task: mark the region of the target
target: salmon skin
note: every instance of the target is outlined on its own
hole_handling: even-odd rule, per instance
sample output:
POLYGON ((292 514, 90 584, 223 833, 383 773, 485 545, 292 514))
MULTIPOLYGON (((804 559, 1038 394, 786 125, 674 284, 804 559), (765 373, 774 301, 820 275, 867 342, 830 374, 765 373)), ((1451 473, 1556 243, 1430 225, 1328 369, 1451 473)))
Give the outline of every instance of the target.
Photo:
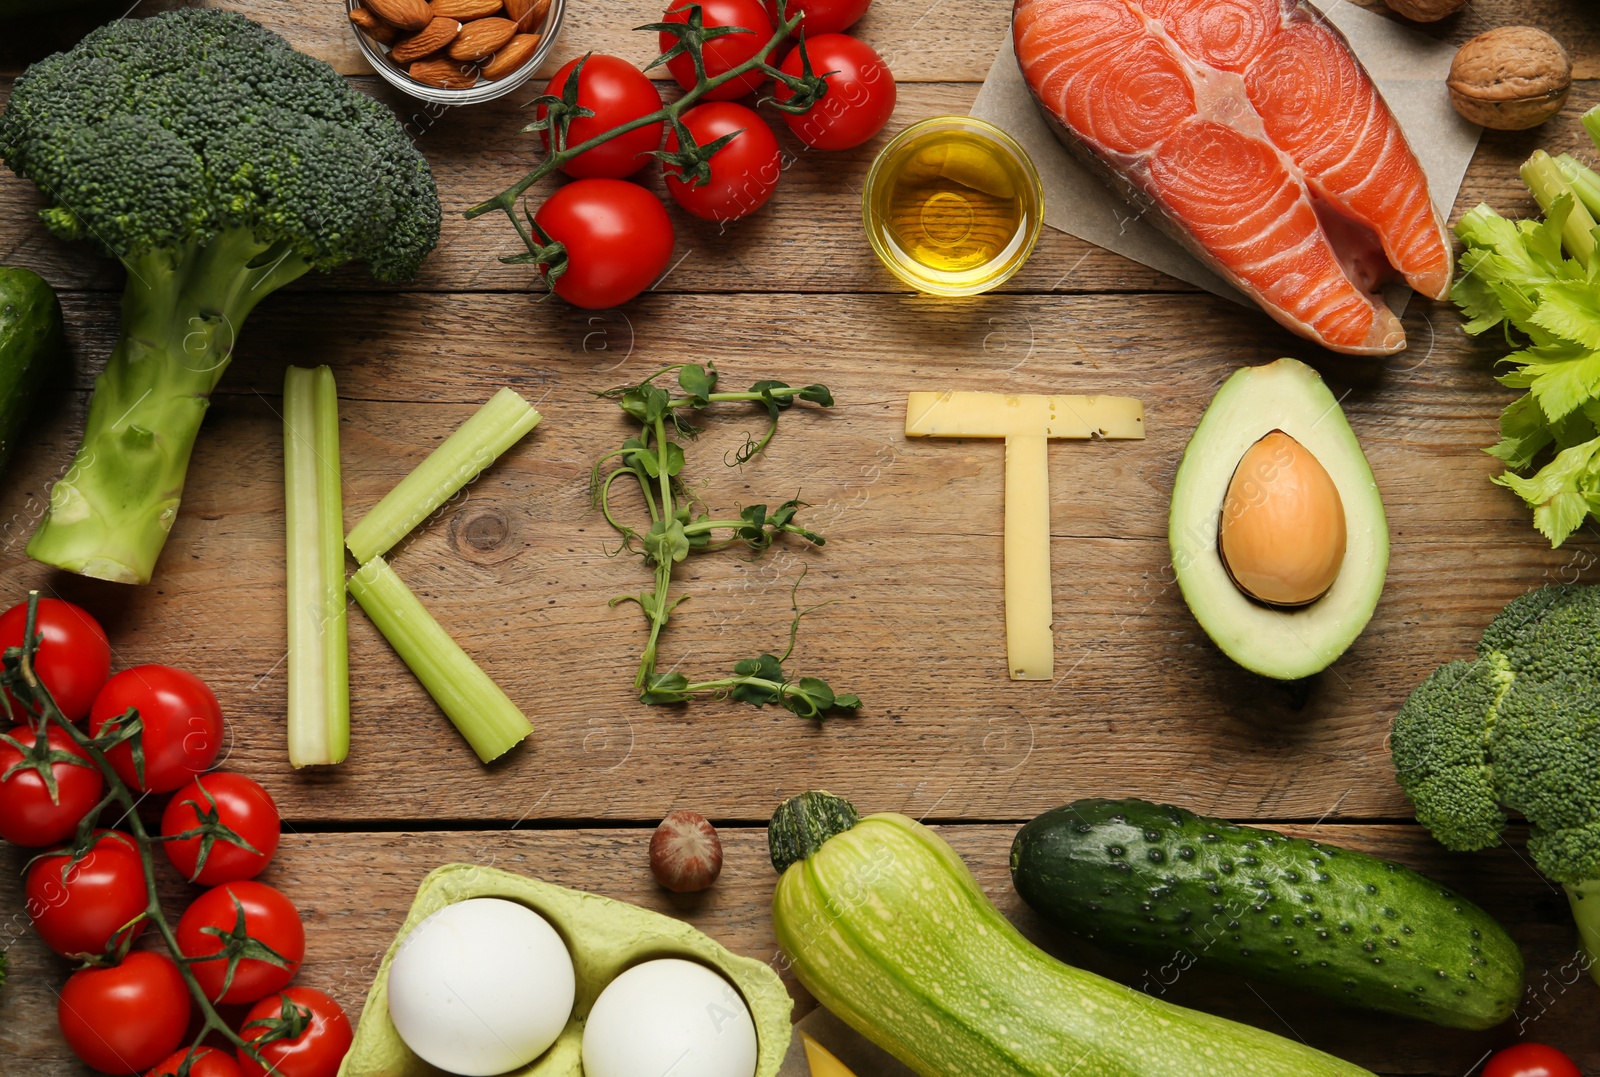
POLYGON ((1367 355, 1392 354, 1406 346, 1402 324, 1374 292, 1397 273, 1415 290, 1438 300, 1448 296, 1452 270, 1450 239, 1432 203, 1425 175, 1388 106, 1340 32, 1302 0, 1015 0, 1013 26, 1015 50, 1024 79, 1063 142, 1104 176, 1124 197, 1287 328, 1335 351, 1367 355))

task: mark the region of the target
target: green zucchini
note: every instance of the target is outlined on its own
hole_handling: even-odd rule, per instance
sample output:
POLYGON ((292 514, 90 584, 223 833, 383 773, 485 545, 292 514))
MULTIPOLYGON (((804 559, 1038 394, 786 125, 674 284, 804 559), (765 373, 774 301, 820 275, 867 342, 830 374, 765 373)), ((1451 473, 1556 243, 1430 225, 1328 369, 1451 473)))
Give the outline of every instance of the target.
POLYGON ((1235 1077, 1370 1077, 1368 1071, 1301 1044, 1252 1027, 1179 1007, 1070 966, 1049 956, 1022 936, 990 902, 957 854, 934 832, 903 815, 888 813, 859 818, 848 803, 825 792, 809 792, 784 803, 769 824, 769 843, 780 877, 772 904, 775 933, 799 981, 836 1015, 923 1077, 1235 1077))
POLYGON ((1404 866, 1355 851, 1208 818, 1139 800, 1083 800, 1043 814, 1023 827, 1012 844, 1012 877, 1019 895, 1048 921, 1108 948, 1186 967, 1209 967, 1324 994, 1346 1004, 1414 1017, 1457 1028, 1487 1029, 1509 1017, 1523 993, 1523 957, 1501 924, 1471 902, 1404 866))
POLYGON ((63 321, 60 305, 50 285, 32 271, 18 267, 0 266, 0 475, 38 404, 38 393, 50 374, 59 368, 63 353, 63 321))

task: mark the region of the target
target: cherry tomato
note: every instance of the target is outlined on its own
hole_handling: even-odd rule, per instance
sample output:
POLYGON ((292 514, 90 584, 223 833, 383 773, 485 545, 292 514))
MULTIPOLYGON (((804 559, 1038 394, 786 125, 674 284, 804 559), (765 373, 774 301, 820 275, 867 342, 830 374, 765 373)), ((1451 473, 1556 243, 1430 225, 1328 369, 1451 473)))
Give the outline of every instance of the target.
POLYGON ((73 974, 59 993, 58 1021, 68 1046, 87 1066, 109 1074, 137 1074, 161 1061, 178 1047, 187 1029, 192 1003, 186 983, 174 961, 163 953, 134 951, 115 967, 84 969, 73 974))
MULTIPOLYGON (((547 85, 546 94, 560 97, 573 70, 582 62, 577 99, 579 106, 594 111, 594 116, 574 118, 569 125, 565 145, 573 147, 616 127, 647 115, 663 107, 659 92, 648 77, 628 61, 601 53, 573 59, 561 68, 547 85)), ((569 177, 620 179, 631 175, 652 160, 651 154, 660 146, 663 125, 659 122, 623 134, 574 158, 560 169, 569 177)), ((547 153, 552 142, 548 131, 540 133, 547 153)), ((535 113, 543 120, 548 110, 540 106, 535 113)))
POLYGON ((1498 1052, 1490 1060, 1482 1072, 1482 1077, 1582 1077, 1580 1070, 1566 1054, 1552 1047, 1537 1042, 1524 1042, 1498 1052))
POLYGON ((60 850, 35 859, 28 868, 25 885, 25 907, 38 934, 48 947, 63 956, 104 954, 110 945, 138 935, 144 928, 148 897, 144 867, 137 845, 126 835, 116 831, 97 830, 92 837, 92 845, 75 864, 68 850, 60 850))
POLYGON ((309 1018, 298 1036, 273 1039, 258 1049, 271 1069, 265 1069, 241 1049, 237 1054, 242 1077, 262 1077, 270 1072, 275 1077, 334 1077, 353 1042, 353 1031, 349 1020, 339 1003, 321 991, 306 987, 291 987, 281 993, 261 1000, 248 1013, 239 1031, 247 1042, 257 1042, 280 1027, 289 1032, 309 1018))
POLYGON ((184 1060, 192 1055, 188 1077, 240 1077, 241 1071, 233 1056, 210 1046, 202 1046, 195 1048, 178 1050, 150 1071, 145 1077, 177 1077, 184 1060))
POLYGON ((252 878, 260 873, 272 859, 280 840, 280 816, 271 795, 257 782, 240 774, 221 772, 195 778, 169 801, 162 818, 161 833, 165 839, 200 828, 204 821, 212 820, 236 834, 249 848, 220 836, 207 843, 203 835, 161 843, 171 863, 190 881, 209 886, 252 878))
POLYGON ((21 846, 38 847, 58 844, 73 836, 80 821, 99 801, 105 784, 99 770, 91 763, 66 731, 53 724, 47 729, 46 742, 50 751, 81 761, 76 763, 59 759, 48 766, 57 788, 54 799, 37 769, 25 768, 23 751, 33 748, 38 737, 30 725, 14 726, 0 741, 0 838, 21 846))
POLYGON ((91 708, 89 729, 97 737, 108 723, 135 707, 142 721, 143 781, 136 771, 131 744, 123 743, 107 753, 107 759, 130 789, 155 793, 169 793, 212 766, 222 748, 224 728, 220 707, 212 691, 194 674, 170 666, 142 664, 119 673, 106 682, 91 708))
POLYGON ((252 1003, 285 987, 295 974, 305 954, 304 930, 299 914, 287 897, 272 887, 252 880, 226 883, 201 894, 182 915, 175 931, 180 950, 187 957, 204 959, 193 962, 189 968, 210 1000, 229 1004, 252 1003), (223 954, 228 944, 224 936, 235 938, 242 909, 245 933, 253 943, 269 948, 285 963, 281 966, 261 957, 242 957, 238 962, 230 984, 227 980, 229 962, 223 954))
MULTIPOLYGON (((871 0, 789 0, 786 11, 790 17, 798 13, 805 16, 795 32, 803 31, 809 37, 844 31, 857 22, 869 8, 871 0)), ((773 24, 777 25, 777 6, 775 0, 767 0, 766 7, 773 24)))
MULTIPOLYGON (((761 0, 681 0, 669 6, 662 22, 687 24, 693 7, 699 5, 704 28, 737 27, 750 32, 725 34, 707 41, 701 50, 706 76, 715 78, 757 56, 773 36, 774 26, 761 0)), ((732 100, 754 92, 768 76, 756 68, 702 95, 704 101, 732 100)), ((682 88, 691 90, 696 84, 696 75, 691 57, 685 52, 668 61, 667 69, 682 88)), ((666 53, 679 42, 675 34, 660 31, 658 40, 661 52, 666 53)))
MULTIPOLYGON (((88 713, 95 696, 110 675, 111 653, 106 634, 94 618, 78 606, 54 598, 40 598, 34 631, 42 637, 34 659, 34 670, 65 717, 72 722, 81 721, 88 713)), ((27 605, 25 601, 0 614, 0 650, 22 645, 26 625, 27 605)), ((19 702, 7 694, 16 718, 23 717, 19 702)))
MULTIPOLYGON (((807 38, 805 45, 813 73, 835 72, 826 76, 827 93, 804 114, 781 113, 790 130, 807 145, 824 150, 843 150, 865 143, 883 128, 893 113, 897 95, 893 76, 886 64, 870 46, 848 35, 834 33, 807 38)), ((800 50, 797 46, 784 59, 778 69, 796 77, 802 73, 800 50)), ((774 98, 782 103, 794 95, 781 81, 775 86, 774 98)))
POLYGON ((555 293, 577 306, 592 309, 616 306, 638 295, 666 270, 675 238, 670 219, 658 198, 640 186, 615 179, 583 179, 563 186, 547 199, 535 214, 535 223, 548 237, 565 245, 567 253, 566 269, 555 279, 555 293))
MULTIPOLYGON (((703 146, 725 135, 741 132, 710 159, 710 181, 699 186, 679 178, 682 174, 675 166, 664 166, 667 191, 680 206, 695 216, 712 221, 737 220, 766 204, 776 187, 782 170, 778 143, 770 128, 753 110, 733 102, 714 102, 694 107, 681 117, 696 144, 703 146)), ((667 150, 677 151, 679 143, 676 131, 668 134, 667 150)))

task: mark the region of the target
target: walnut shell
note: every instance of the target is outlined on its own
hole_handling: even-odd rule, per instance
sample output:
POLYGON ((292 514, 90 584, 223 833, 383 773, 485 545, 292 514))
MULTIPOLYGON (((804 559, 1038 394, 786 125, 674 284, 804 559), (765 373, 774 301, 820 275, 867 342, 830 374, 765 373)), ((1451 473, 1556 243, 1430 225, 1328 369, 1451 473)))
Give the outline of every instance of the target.
POLYGON ((1458 12, 1466 5, 1467 0, 1385 0, 1386 5, 1393 11, 1407 19, 1419 22, 1432 22, 1440 20, 1458 12))
POLYGON ((1531 27, 1516 26, 1494 29, 1463 44, 1454 57, 1447 82, 1452 103, 1463 117, 1482 126, 1502 130, 1520 130, 1537 126, 1560 112, 1572 84, 1571 60, 1561 45, 1547 33, 1531 27))

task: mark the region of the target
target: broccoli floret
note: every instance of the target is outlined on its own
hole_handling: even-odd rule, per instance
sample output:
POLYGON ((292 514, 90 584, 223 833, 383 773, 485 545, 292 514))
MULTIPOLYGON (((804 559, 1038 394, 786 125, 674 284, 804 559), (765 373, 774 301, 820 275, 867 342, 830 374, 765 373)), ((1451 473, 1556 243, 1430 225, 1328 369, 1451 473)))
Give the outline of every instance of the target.
POLYGON ((28 547, 30 555, 61 568, 124 582, 147 582, 175 516, 195 435, 245 318, 261 298, 306 273, 360 260, 381 280, 409 278, 438 239, 441 211, 431 171, 388 108, 360 93, 326 64, 296 51, 283 39, 236 13, 198 7, 112 23, 88 35, 73 49, 36 62, 18 79, 0 121, 0 153, 14 172, 35 182, 52 203, 40 216, 58 237, 92 241, 123 262, 128 271, 120 339, 96 385, 82 445, 71 469, 52 491, 50 507, 28 547))
POLYGON ((1502 660, 1489 659, 1474 662, 1454 661, 1440 668, 1414 691, 1395 719, 1391 745, 1398 781, 1416 806, 1418 820, 1451 849, 1476 850, 1496 845, 1507 821, 1498 799, 1486 753, 1486 740, 1501 698, 1512 679, 1502 660))
POLYGON ((1413 802, 1418 819, 1444 846, 1465 852, 1496 844, 1509 812, 1519 813, 1530 823, 1529 852, 1543 873, 1566 886, 1595 977, 1600 982, 1600 703, 1600 586, 1558 585, 1536 589, 1508 604, 1485 631, 1474 662, 1449 662, 1414 691, 1395 718, 1391 746, 1399 783, 1413 802))

